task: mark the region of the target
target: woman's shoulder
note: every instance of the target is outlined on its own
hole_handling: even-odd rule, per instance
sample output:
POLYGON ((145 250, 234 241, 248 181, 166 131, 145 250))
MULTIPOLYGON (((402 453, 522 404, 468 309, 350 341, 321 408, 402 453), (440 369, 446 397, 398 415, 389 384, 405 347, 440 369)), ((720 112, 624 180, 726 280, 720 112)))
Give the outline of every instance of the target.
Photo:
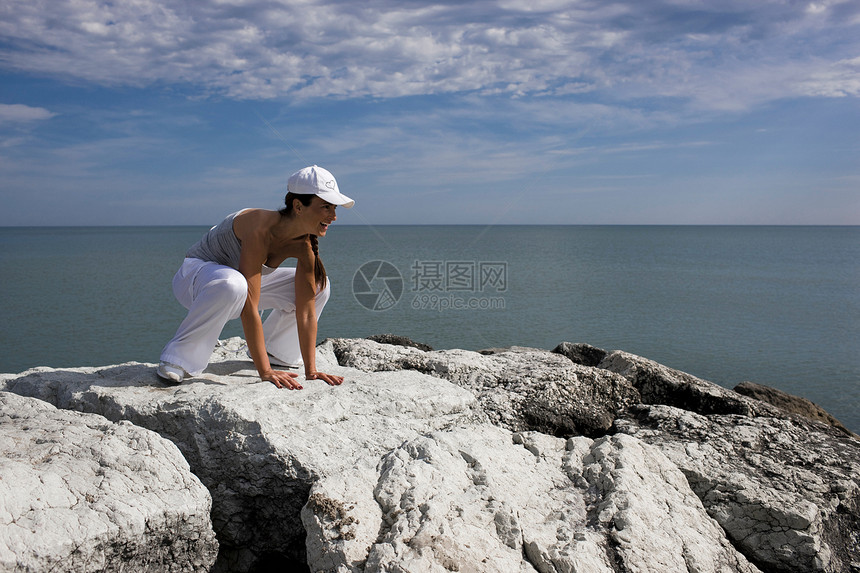
POLYGON ((259 208, 245 208, 236 212, 233 217, 235 221, 244 221, 248 220, 257 221, 268 221, 277 222, 280 218, 279 212, 271 210, 259 208))
POLYGON ((260 234, 266 234, 270 228, 277 224, 280 218, 279 212, 265 209, 253 208, 248 208, 235 213, 233 217, 233 228, 237 235, 260 234))

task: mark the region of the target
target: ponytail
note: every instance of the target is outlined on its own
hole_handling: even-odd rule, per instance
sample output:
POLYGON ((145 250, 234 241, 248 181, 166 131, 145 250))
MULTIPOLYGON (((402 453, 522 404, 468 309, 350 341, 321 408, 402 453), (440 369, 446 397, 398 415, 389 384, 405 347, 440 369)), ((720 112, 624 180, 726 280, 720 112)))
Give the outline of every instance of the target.
POLYGON ((310 239, 311 245, 314 256, 314 271, 316 284, 319 284, 321 289, 326 286, 327 275, 322 261, 319 255, 318 240, 318 236, 311 234, 310 239))
MULTIPOLYGON (((314 255, 314 271, 315 281, 321 290, 326 286, 327 276, 325 269, 319 254, 318 239, 317 235, 309 235, 312 250, 314 255)), ((304 206, 309 206, 314 196, 313 194, 297 194, 288 192, 285 198, 285 207, 278 211, 281 216, 291 216, 293 208, 293 200, 299 200, 304 206)))

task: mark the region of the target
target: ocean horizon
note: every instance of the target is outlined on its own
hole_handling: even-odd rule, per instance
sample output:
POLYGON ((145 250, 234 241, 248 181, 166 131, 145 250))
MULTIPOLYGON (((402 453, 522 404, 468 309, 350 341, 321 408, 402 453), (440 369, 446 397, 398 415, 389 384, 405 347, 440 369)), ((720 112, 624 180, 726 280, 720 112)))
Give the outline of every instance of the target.
MULTIPOLYGON (((516 345, 550 349, 565 341, 628 351, 729 388, 747 379, 807 398, 825 408, 855 432, 860 430, 860 225, 364 225, 335 223, 319 244, 334 292, 320 320, 319 339, 393 333, 442 348, 478 349, 516 345)), ((124 226, 0 227, 0 259, 3 276, 1 291, 6 318, 0 371, 13 374, 36 366, 65 367, 110 365, 128 361, 154 362, 186 312, 172 297, 170 281, 186 250, 210 225, 184 226, 124 226)), ((242 335, 237 320, 225 327, 223 337, 242 335)))

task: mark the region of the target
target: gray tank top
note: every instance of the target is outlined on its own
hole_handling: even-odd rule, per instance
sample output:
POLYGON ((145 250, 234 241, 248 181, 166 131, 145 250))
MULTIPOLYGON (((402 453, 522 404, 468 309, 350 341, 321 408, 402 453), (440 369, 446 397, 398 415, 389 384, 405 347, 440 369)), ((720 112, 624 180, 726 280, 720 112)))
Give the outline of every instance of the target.
POLYGON ((228 266, 238 270, 240 261, 241 245, 233 229, 233 219, 246 208, 229 215, 220 223, 212 228, 195 244, 187 250, 185 256, 189 258, 195 258, 228 266))

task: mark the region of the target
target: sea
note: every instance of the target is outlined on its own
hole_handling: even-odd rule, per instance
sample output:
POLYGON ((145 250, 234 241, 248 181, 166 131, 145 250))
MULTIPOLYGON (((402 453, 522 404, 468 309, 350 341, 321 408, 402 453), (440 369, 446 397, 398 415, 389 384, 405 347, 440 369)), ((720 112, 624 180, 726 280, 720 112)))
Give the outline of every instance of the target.
MULTIPOLYGON (((860 433, 860 227, 768 226, 440 226, 334 225, 319 244, 333 292, 319 322, 319 339, 396 333, 439 349, 459 348, 476 350, 514 345, 550 349, 565 341, 631 352, 729 388, 745 380, 768 385, 818 403, 854 432, 860 433)), ((0 227, 0 299, 2 306, 0 372, 17 373, 36 366, 64 367, 109 365, 130 361, 154 363, 186 312, 172 296, 171 279, 185 252, 208 228, 182 227, 0 227)), ((242 336, 240 321, 232 321, 224 328, 223 337, 242 336)))

